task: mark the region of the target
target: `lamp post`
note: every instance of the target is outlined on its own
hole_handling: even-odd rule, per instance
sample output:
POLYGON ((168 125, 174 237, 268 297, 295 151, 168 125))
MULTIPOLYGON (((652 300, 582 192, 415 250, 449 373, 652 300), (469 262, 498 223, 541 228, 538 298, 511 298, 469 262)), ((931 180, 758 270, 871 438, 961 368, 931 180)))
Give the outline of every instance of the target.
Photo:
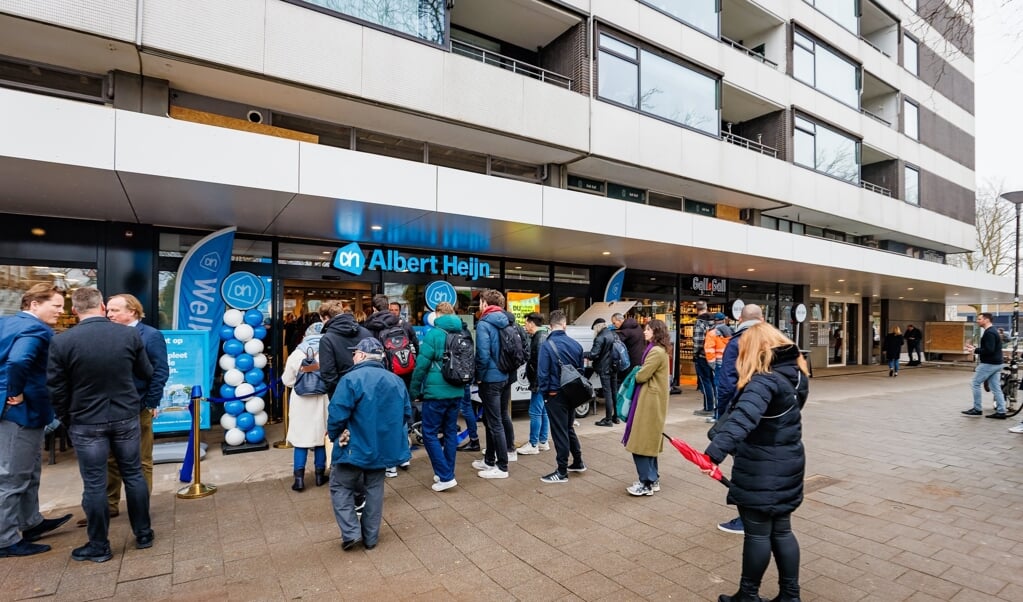
POLYGON ((1017 366, 1017 357, 1019 342, 1019 293, 1020 271, 1020 229, 1021 207, 1023 204, 1023 191, 1012 191, 1000 196, 1015 205, 1015 245, 1014 290, 1012 326, 1013 344, 1011 366, 1017 366))

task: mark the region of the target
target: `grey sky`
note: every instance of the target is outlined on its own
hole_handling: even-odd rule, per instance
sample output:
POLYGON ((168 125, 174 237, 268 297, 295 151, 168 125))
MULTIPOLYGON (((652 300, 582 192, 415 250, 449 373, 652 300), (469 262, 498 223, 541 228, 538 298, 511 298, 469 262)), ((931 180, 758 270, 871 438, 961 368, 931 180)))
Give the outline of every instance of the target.
POLYGON ((1023 120, 1019 119, 1019 108, 1023 102, 1023 5, 1020 0, 980 0, 975 3, 976 16, 975 23, 976 142, 977 156, 976 172, 978 185, 988 182, 1003 183, 1003 190, 1023 190, 1023 143, 1023 120))

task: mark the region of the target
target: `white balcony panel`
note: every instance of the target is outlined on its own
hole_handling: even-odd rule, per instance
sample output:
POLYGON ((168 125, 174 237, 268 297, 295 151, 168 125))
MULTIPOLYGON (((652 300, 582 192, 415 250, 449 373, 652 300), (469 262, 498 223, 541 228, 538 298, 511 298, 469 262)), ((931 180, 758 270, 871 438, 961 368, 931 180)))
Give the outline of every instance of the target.
POLYGON ((688 214, 681 215, 692 215, 692 246, 698 249, 705 249, 722 250, 727 252, 747 254, 747 232, 749 225, 704 216, 688 214))
POLYGON ((799 237, 787 233, 756 227, 746 227, 746 247, 745 252, 749 255, 756 257, 770 258, 791 261, 807 262, 808 257, 796 256, 794 246, 799 237))
POLYGON ((113 169, 115 146, 115 111, 104 107, 0 88, 0 114, 5 116, 0 137, 0 156, 103 169, 113 169))
POLYGON ((666 122, 643 116, 639 121, 639 154, 637 163, 643 167, 663 171, 669 173, 681 173, 684 167, 683 160, 683 143, 684 133, 689 133, 687 130, 666 122))
POLYGON ((520 133, 524 126, 524 77, 496 67, 455 54, 445 54, 441 66, 443 71, 442 86, 438 91, 442 96, 443 113, 450 118, 504 131, 520 133))
POLYGON ((300 143, 300 168, 299 193, 306 195, 360 201, 389 206, 435 211, 437 206, 437 167, 431 165, 365 153, 306 143, 300 143))
POLYGON ((0 0, 0 11, 38 21, 55 24, 61 27, 95 34, 114 39, 134 42, 136 34, 136 5, 138 0, 91 0, 87 2, 67 0, 0 0))
POLYGON ((465 172, 442 167, 438 168, 437 190, 437 211, 450 214, 474 216, 480 218, 534 225, 540 225, 543 220, 543 194, 540 185, 508 179, 465 172))
POLYGON ((363 95, 368 99, 435 114, 443 114, 445 80, 444 75, 444 62, 446 54, 433 47, 369 28, 363 28, 363 95))
POLYGON ((144 46, 202 59, 259 73, 263 71, 264 59, 265 17, 267 0, 221 0, 214 2, 206 0, 147 0, 139 5, 144 9, 142 34, 144 46))
POLYGON ((690 33, 701 35, 694 30, 660 12, 641 5, 635 1, 630 3, 638 7, 638 29, 631 32, 637 34, 642 38, 653 41, 657 44, 667 49, 674 50, 683 48, 683 38, 690 33))
POLYGON ((284 2, 271 2, 267 5, 265 55, 265 74, 276 77, 357 96, 362 94, 363 40, 363 27, 346 20, 328 17, 318 12, 284 2))
POLYGON ((528 78, 521 78, 523 82, 523 103, 522 108, 523 122, 521 134, 535 140, 545 140, 558 145, 583 151, 589 148, 589 109, 590 101, 588 97, 553 85, 528 78))
MULTIPOLYGON (((626 236, 631 239, 675 245, 679 247, 693 247, 695 243, 693 237, 694 221, 698 217, 691 214, 651 206, 632 203, 624 203, 626 210, 626 236)), ((682 252, 686 249, 680 248, 676 252, 682 252)))
POLYGON ((117 110, 116 133, 117 154, 115 168, 121 171, 277 191, 298 192, 299 142, 280 138, 117 110))
MULTIPOLYGON (((781 178, 761 178, 761 167, 768 167, 759 160, 762 155, 729 143, 722 143, 713 160, 725 166, 722 170, 722 180, 727 181, 730 188, 738 190, 753 190, 765 182, 769 188, 760 190, 757 193, 765 198, 784 199, 788 198, 788 191, 787 182, 781 178)), ((785 167, 785 163, 779 161, 777 167, 785 167)))
POLYGON ((637 163, 640 154, 639 123, 641 119, 649 119, 636 112, 621 108, 593 98, 590 104, 591 114, 591 152, 597 155, 615 158, 631 163, 637 163))
POLYGON ((628 203, 595 195, 543 186, 542 190, 543 200, 543 225, 556 228, 569 228, 573 230, 600 234, 608 236, 626 236, 627 230, 626 220, 628 203))
POLYGON ((725 143, 718 139, 688 130, 683 130, 683 144, 682 151, 683 169, 682 173, 688 177, 698 180, 710 182, 719 185, 728 180, 726 172, 731 171, 722 160, 722 154, 725 143))

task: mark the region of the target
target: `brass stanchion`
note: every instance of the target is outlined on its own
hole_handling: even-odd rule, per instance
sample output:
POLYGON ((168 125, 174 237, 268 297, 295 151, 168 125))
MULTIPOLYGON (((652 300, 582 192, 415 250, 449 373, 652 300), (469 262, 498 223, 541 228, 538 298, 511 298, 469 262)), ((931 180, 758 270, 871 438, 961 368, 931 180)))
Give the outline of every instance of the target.
POLYGON ((200 458, 201 454, 200 439, 201 388, 193 385, 192 394, 192 436, 193 458, 193 479, 190 485, 177 491, 177 497, 184 499, 196 499, 208 496, 216 493, 217 487, 211 484, 207 485, 201 482, 200 467, 200 458))
POLYGON ((284 387, 284 393, 282 399, 282 409, 285 438, 272 444, 275 449, 288 449, 293 447, 286 439, 289 426, 290 403, 289 395, 287 387, 284 387))

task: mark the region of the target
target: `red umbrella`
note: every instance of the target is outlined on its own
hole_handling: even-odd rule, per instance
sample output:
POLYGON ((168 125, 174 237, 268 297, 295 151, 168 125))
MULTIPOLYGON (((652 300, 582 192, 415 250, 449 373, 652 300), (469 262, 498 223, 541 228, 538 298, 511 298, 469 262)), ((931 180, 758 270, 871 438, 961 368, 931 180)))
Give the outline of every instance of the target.
POLYGON ((722 473, 719 467, 715 465, 709 457, 705 454, 696 450, 683 440, 670 437, 666 434, 661 434, 688 460, 703 470, 711 470, 710 477, 720 482, 727 487, 730 486, 730 482, 722 473))

